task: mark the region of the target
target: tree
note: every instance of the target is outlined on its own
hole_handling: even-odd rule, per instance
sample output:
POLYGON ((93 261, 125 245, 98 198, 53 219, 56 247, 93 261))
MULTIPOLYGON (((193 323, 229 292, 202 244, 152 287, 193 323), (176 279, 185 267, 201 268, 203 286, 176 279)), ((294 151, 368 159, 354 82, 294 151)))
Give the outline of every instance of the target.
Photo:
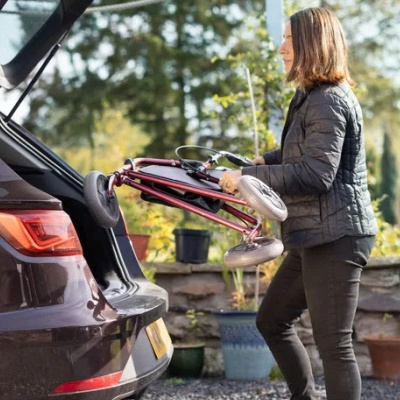
MULTIPOLYGON (((107 108, 123 108, 132 123, 139 125, 151 139, 144 152, 155 157, 170 156, 175 146, 187 143, 194 129, 200 133, 208 123, 209 117, 203 113, 204 104, 218 89, 232 87, 235 81, 227 76, 226 65, 211 62, 212 56, 224 54, 235 45, 235 33, 241 26, 246 15, 250 12, 262 12, 263 0, 215 0, 208 2, 197 0, 189 2, 166 0, 162 5, 150 6, 116 14, 106 15, 87 15, 79 20, 65 44, 64 51, 59 57, 55 71, 42 79, 40 86, 31 96, 30 129, 39 132, 39 136, 56 143, 63 141, 68 143, 93 142, 95 122, 107 108), (65 73, 67 64, 72 73, 65 73)), ((215 132, 216 138, 222 132, 215 132)))
POLYGON ((380 196, 380 175, 381 177, 380 168, 380 156, 378 153, 376 146, 366 144, 366 159, 368 174, 368 185, 372 200, 377 200, 380 196))
MULTIPOLYGON (((278 53, 266 29, 264 17, 248 21, 252 29, 248 29, 255 33, 249 38, 240 38, 238 45, 224 58, 217 58, 215 62, 224 63, 230 66, 229 71, 238 82, 227 91, 218 90, 213 98, 219 108, 218 113, 212 113, 225 128, 226 135, 223 139, 232 150, 253 155, 255 151, 254 142, 255 128, 260 138, 260 154, 278 146, 273 132, 268 129, 271 112, 275 113, 279 118, 284 119, 290 100, 293 95, 293 88, 284 86, 284 75, 278 63, 278 53), (250 93, 246 70, 248 70, 255 102, 256 120, 256 127, 254 123, 250 93)), ((203 140, 209 138, 204 135, 203 140)))
POLYGON ((381 160, 381 166, 382 176, 381 180, 380 193, 383 198, 380 204, 380 208, 382 212, 382 215, 385 221, 391 224, 397 223, 397 219, 395 210, 397 186, 397 171, 396 158, 393 149, 391 136, 386 129, 384 130, 383 152, 381 160))

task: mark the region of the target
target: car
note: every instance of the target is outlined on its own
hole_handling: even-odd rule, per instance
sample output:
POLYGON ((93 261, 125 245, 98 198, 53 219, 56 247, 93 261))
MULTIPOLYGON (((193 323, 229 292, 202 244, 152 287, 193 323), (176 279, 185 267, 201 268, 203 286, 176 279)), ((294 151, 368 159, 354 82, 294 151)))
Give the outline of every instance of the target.
POLYGON ((26 89, 8 113, 0 103, 0 372, 0 400, 40 400, 54 398, 61 400, 98 400, 139 399, 150 384, 165 372, 172 356, 173 347, 163 319, 168 309, 168 295, 165 290, 146 279, 129 240, 122 212, 114 229, 101 227, 94 220, 85 202, 83 187, 84 178, 40 140, 13 119, 14 111, 56 51, 71 26, 91 4, 91 0, 0 0, 0 87, 11 91, 24 81, 26 89))

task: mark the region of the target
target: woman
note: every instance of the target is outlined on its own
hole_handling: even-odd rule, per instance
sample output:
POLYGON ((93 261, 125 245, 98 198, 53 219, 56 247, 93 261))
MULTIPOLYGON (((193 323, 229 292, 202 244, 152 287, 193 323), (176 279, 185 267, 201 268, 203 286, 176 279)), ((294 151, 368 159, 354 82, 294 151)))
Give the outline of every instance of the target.
POLYGON ((281 149, 269 152, 253 160, 254 166, 224 173, 219 184, 225 192, 236 193, 239 176, 247 174, 258 178, 280 194, 288 209, 288 217, 281 225, 282 240, 287 254, 269 287, 258 312, 257 326, 271 350, 288 384, 293 399, 317 399, 310 362, 305 349, 295 331, 294 324, 305 310, 309 309, 315 341, 323 362, 327 395, 329 400, 360 400, 361 380, 352 345, 352 327, 357 305, 361 270, 366 264, 373 246, 377 228, 367 186, 367 176, 362 126, 362 113, 358 102, 351 89, 354 84, 348 72, 347 59, 347 46, 341 25, 334 14, 324 8, 308 8, 292 15, 285 29, 284 40, 279 50, 284 62, 287 81, 296 84, 296 93, 291 102, 282 135, 281 149))

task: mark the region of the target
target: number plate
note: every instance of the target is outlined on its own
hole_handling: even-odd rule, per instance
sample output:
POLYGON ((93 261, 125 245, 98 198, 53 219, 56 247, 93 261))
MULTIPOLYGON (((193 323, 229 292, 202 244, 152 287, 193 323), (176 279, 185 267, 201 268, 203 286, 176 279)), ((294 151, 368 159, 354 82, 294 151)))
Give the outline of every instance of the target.
POLYGON ((171 339, 168 332, 162 317, 145 328, 148 337, 157 358, 158 359, 162 357, 170 346, 171 344, 171 339))

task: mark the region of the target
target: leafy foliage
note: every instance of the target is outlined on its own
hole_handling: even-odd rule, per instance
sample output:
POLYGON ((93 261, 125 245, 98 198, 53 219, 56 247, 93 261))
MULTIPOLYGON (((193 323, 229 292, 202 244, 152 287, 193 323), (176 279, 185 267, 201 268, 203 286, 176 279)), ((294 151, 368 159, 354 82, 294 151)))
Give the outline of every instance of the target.
POLYGON ((187 322, 186 333, 185 337, 174 343, 198 344, 202 343, 200 337, 206 335, 206 329, 204 323, 204 313, 201 311, 197 311, 194 309, 187 309, 185 313, 185 317, 187 322))
POLYGON ((382 213, 379 209, 379 200, 373 202, 376 217, 378 225, 378 232, 376 236, 375 245, 372 251, 371 256, 400 256, 400 225, 392 225, 385 221, 382 217, 382 213))
MULTIPOLYGON (((250 284, 246 282, 245 276, 243 268, 238 268, 234 270, 230 271, 228 269, 224 268, 222 272, 223 278, 227 289, 230 294, 230 302, 233 309, 240 311, 253 311, 258 309, 258 298, 256 298, 254 288, 253 289, 254 283, 250 284), (232 288, 231 282, 233 282, 233 286, 232 288)), ((267 262, 259 266, 259 270, 260 274, 258 283, 262 286, 267 287, 275 274, 283 258, 279 256, 279 258, 267 262)))
MULTIPOLYGON (((54 149, 83 175, 92 170, 99 170, 107 175, 122 166, 125 159, 129 157, 134 158, 140 153, 148 141, 144 133, 130 123, 124 116, 122 111, 110 109, 105 112, 103 118, 95 120, 95 129, 96 133, 92 147, 82 145, 58 148, 54 149)), ((149 254, 147 258, 148 261, 165 261, 173 258, 173 236, 172 231, 180 214, 179 210, 166 207, 141 200, 139 192, 126 186, 115 189, 121 209, 124 215, 129 232, 136 233, 151 234, 149 254)))
POLYGON ((283 381, 284 379, 284 377, 282 372, 280 369, 277 364, 274 364, 269 375, 269 379, 272 381, 283 381))
POLYGON ((179 215, 179 210, 156 204, 147 202, 142 200, 138 191, 128 188, 129 193, 119 197, 121 206, 124 211, 125 218, 129 232, 134 233, 151 234, 149 250, 149 254, 146 259, 149 261, 165 261, 173 259, 173 245, 174 241, 173 230, 176 223, 177 216, 179 215))
MULTIPOLYGON (((213 62, 221 64, 227 64, 236 81, 236 85, 227 92, 221 90, 212 97, 217 108, 209 111, 210 116, 217 118, 226 133, 226 146, 232 150, 248 154, 256 154, 255 141, 255 134, 258 134, 262 153, 277 147, 275 133, 270 128, 270 122, 276 118, 282 122, 285 116, 289 102, 293 94, 293 90, 284 86, 284 76, 281 70, 277 50, 266 29, 264 18, 248 18, 246 35, 239 40, 240 44, 225 57, 214 57, 213 62), (251 91, 254 97, 256 126, 254 122, 251 100, 251 91), (254 33, 249 38, 249 31, 254 33), (231 138, 235 138, 233 144, 231 138)), ((207 139, 206 135, 203 139, 207 139)))
MULTIPOLYGON (((40 82, 40 86, 31 96, 31 109, 28 127, 49 143, 93 144, 96 120, 109 108, 121 108, 129 119, 143 130, 150 139, 143 151, 155 157, 171 156, 175 146, 187 143, 195 128, 198 136, 208 129, 214 130, 202 110, 206 101, 220 88, 230 88, 235 84, 227 74, 226 66, 210 62, 212 56, 229 51, 235 42, 232 38, 240 27, 245 15, 253 11, 261 12, 264 5, 263 0, 214 0, 207 2, 196 0, 190 2, 166 0, 162 5, 148 6, 113 14, 87 14, 78 20, 57 59, 59 64, 40 82)), ((217 138, 219 133, 215 130, 214 134, 217 138)))

